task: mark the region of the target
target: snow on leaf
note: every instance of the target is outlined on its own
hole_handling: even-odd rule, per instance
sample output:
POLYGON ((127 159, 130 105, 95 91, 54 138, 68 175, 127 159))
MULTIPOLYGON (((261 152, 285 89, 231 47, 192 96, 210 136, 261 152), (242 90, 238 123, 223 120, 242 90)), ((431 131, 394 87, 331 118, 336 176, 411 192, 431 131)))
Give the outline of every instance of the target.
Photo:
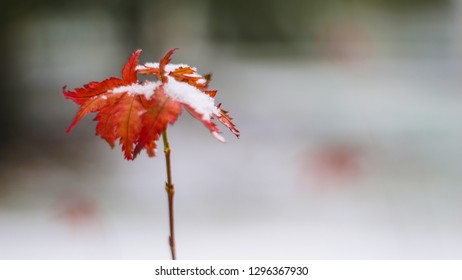
POLYGON ((216 90, 207 90, 211 74, 203 76, 197 73, 197 69, 184 64, 170 64, 171 56, 176 49, 170 49, 158 63, 147 63, 138 66, 138 60, 141 50, 135 51, 122 68, 122 78, 111 77, 99 82, 93 81, 71 91, 63 87, 62 91, 65 98, 70 99, 80 106, 76 115, 67 130, 68 133, 85 115, 96 112, 96 133, 113 148, 117 139, 127 160, 132 160, 144 149, 150 157, 155 155, 156 142, 165 129, 176 121, 183 108, 206 126, 214 137, 224 143, 224 139, 214 122, 215 118, 229 129, 239 138, 239 133, 226 111, 215 105, 216 90), (157 80, 140 82, 137 79, 137 73, 145 75, 154 75, 157 80))
POLYGON ((147 98, 149 98, 154 94, 156 89, 160 84, 160 83, 155 82, 147 81, 142 84, 135 83, 127 86, 122 86, 115 88, 110 91, 111 92, 115 94, 120 93, 124 93, 124 92, 130 95, 143 95, 147 98))
POLYGON ((214 99, 197 88, 186 83, 179 82, 169 77, 167 82, 164 86, 166 94, 176 101, 189 106, 195 110, 200 115, 203 120, 210 120, 213 114, 217 109, 214 103, 214 99))
POLYGON ((135 68, 138 74, 139 73, 145 75, 153 75, 156 77, 160 77, 159 67, 159 63, 146 63, 143 65, 139 65, 135 68))

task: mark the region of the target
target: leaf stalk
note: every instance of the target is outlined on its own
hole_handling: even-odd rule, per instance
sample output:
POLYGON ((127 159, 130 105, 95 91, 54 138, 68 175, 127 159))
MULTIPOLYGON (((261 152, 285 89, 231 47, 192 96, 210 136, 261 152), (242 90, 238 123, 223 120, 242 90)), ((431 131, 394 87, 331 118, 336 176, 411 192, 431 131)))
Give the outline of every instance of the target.
POLYGON ((172 260, 176 260, 175 234, 174 233, 174 213, 173 200, 175 191, 174 186, 172 182, 172 176, 170 158, 170 153, 171 151, 167 136, 166 128, 162 133, 162 137, 164 146, 164 151, 166 162, 167 181, 165 185, 165 189, 167 193, 168 197, 169 221, 169 230, 170 228, 169 242, 172 260))

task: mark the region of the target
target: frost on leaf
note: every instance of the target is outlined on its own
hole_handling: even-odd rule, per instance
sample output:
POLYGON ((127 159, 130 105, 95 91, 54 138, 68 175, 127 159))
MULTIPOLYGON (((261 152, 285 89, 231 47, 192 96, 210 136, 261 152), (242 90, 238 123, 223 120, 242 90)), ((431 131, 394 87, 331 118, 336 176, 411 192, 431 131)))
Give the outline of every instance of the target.
POLYGON ((181 113, 181 108, 185 108, 192 116, 202 122, 217 140, 225 141, 214 122, 215 118, 224 125, 229 128, 232 133, 239 137, 239 132, 231 121, 226 111, 215 105, 215 98, 217 90, 207 90, 211 75, 209 74, 203 76, 197 73, 196 68, 183 64, 170 64, 171 56, 176 49, 172 49, 157 63, 147 63, 139 65, 138 60, 141 50, 134 51, 122 69, 122 79, 111 77, 100 82, 91 82, 80 88, 76 88, 72 91, 63 87, 63 94, 65 98, 70 99, 80 107, 76 115, 67 130, 68 133, 86 114, 95 113, 96 133, 113 148, 118 140, 126 159, 133 160, 144 148, 149 156, 155 156, 156 141, 169 124, 173 124, 181 113), (156 77, 154 81, 149 80, 142 82, 138 81, 137 74, 141 74, 156 77))

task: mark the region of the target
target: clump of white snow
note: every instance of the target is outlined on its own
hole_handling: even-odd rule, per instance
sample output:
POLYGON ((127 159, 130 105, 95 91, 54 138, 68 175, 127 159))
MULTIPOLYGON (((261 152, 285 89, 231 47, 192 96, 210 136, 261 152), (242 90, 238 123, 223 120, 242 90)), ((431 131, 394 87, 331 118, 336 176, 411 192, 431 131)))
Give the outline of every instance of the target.
POLYGON ((153 63, 149 62, 142 65, 137 65, 135 69, 136 71, 149 69, 150 68, 159 68, 159 63, 153 63))
POLYGON ((130 95, 143 95, 148 99, 155 93, 155 89, 162 84, 159 82, 155 82, 147 81, 142 84, 135 83, 127 86, 122 86, 112 89, 112 91, 111 92, 115 94, 120 93, 126 93, 130 95))
POLYGON ((174 78, 168 77, 168 82, 164 84, 164 90, 167 95, 173 99, 177 101, 188 105, 194 109, 198 113, 202 115, 202 120, 206 121, 210 121, 212 116, 219 114, 218 110, 214 103, 214 99, 197 88, 186 83, 176 81, 174 78))
MULTIPOLYGON (((167 82, 163 83, 160 81, 155 82, 147 81, 142 84, 135 83, 127 86, 121 86, 113 89, 111 92, 115 94, 118 93, 122 93, 142 95, 149 99, 154 94, 157 87, 163 85, 165 94, 174 100, 181 103, 186 104, 192 108, 196 112, 201 115, 203 121, 210 121, 213 115, 218 116, 219 112, 214 103, 214 99, 197 88, 196 87, 184 82, 180 82, 169 76, 167 76, 167 82)), ((186 68, 186 67, 191 68, 195 73, 197 69, 186 64, 167 64, 164 69, 168 73, 172 72, 181 67, 186 68)), ((145 70, 151 68, 158 68, 160 63, 146 63, 143 65, 138 65, 135 70, 145 70)), ((196 77, 200 78, 197 82, 204 85, 207 81, 200 75, 196 73, 191 74, 187 74, 184 76, 192 77, 196 77)), ((225 141, 217 132, 213 135, 221 141, 225 141)))

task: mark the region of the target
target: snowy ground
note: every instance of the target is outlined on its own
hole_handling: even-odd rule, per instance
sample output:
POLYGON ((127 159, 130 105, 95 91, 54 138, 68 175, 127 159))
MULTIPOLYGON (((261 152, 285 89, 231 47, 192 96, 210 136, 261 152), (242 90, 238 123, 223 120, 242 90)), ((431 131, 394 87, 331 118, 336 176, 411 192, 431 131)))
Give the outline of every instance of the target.
MULTIPOLYGON (((462 99, 459 72, 451 61, 391 61, 383 60, 359 62, 354 65, 309 61, 251 61, 218 57, 209 63, 215 74, 212 86, 219 89, 217 98, 235 119, 242 136, 239 141, 226 131, 227 144, 222 144, 212 138, 204 128, 185 113, 169 132, 172 147, 173 177, 177 191, 175 197, 178 257, 184 259, 462 259, 462 126, 462 99)), ((89 121, 80 124, 72 134, 53 140, 20 143, 2 160, 0 181, 0 258, 41 259, 57 258, 169 259, 167 208, 164 186, 165 175, 163 157, 149 159, 144 156, 133 162, 125 162, 119 149, 110 150, 106 144, 92 136, 94 124, 89 121)))

